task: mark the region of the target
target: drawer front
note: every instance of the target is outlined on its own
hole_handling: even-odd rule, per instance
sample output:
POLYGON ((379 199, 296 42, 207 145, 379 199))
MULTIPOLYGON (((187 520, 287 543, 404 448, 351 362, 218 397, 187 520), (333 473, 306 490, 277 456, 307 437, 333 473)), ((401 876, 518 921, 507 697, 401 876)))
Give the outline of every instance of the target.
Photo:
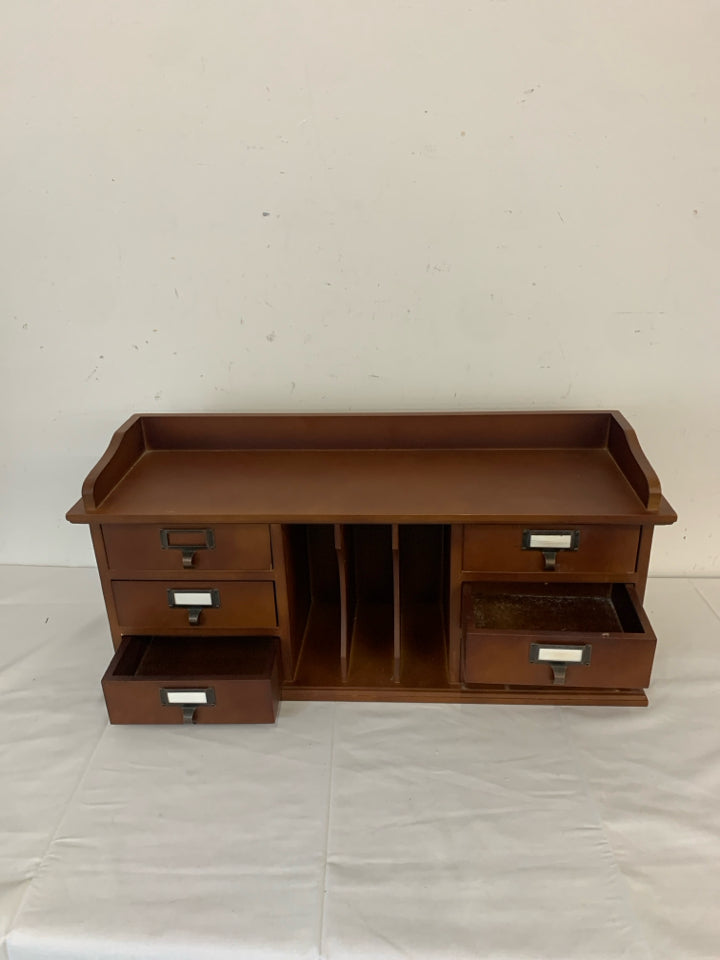
POLYGON ((181 526, 104 524, 102 529, 108 563, 111 569, 161 570, 178 571, 185 569, 198 570, 229 570, 240 571, 273 569, 269 526, 265 524, 228 524, 181 526))
POLYGON ((644 688, 649 684, 656 642, 655 636, 633 587, 622 585, 560 585, 549 593, 531 585, 466 584, 464 588, 464 640, 463 679, 466 684, 486 684, 633 689, 644 688))
POLYGON ((112 581, 112 588, 118 620, 122 630, 161 632, 191 628, 251 629, 258 628, 276 628, 277 620, 274 583, 270 581, 218 581, 214 582, 182 581, 112 581))
POLYGON ((186 639, 132 636, 124 638, 101 682, 111 723, 164 724, 193 723, 273 723, 276 717, 279 698, 279 665, 277 638, 233 637, 186 639))
POLYGON ((593 688, 641 689, 649 685, 655 646, 654 637, 578 636, 571 638, 561 634, 535 635, 509 635, 502 633, 490 633, 482 636, 468 636, 465 641, 464 682, 468 684, 493 684, 527 686, 554 686, 593 688))
POLYGON ((559 527, 544 527, 524 525, 470 525, 464 526, 463 541, 463 570, 481 573, 548 573, 554 576, 565 573, 590 574, 630 574, 635 571, 639 544, 640 527, 634 526, 616 526, 586 525, 559 527))

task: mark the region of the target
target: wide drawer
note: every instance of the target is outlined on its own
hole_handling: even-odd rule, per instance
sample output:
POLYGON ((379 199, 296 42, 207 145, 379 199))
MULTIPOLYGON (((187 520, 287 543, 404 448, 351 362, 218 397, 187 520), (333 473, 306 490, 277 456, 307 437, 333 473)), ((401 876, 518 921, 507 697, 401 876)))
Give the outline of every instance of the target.
POLYGON ((638 526, 574 525, 559 527, 541 527, 516 524, 468 524, 463 529, 463 570, 481 573, 549 573, 554 577, 564 573, 621 575, 634 573, 636 566, 640 530, 638 526))
POLYGON ((273 628, 277 626, 277 618, 274 581, 112 581, 112 588, 118 621, 124 632, 163 632, 184 628, 211 628, 236 629, 273 628))
POLYGON ((463 680, 467 684, 489 684, 633 689, 644 688, 649 684, 656 639, 634 587, 623 584, 466 583, 463 588, 464 658, 463 680))
POLYGON ((101 681, 111 723, 171 724, 178 723, 273 723, 276 717, 279 694, 278 640, 273 637, 216 637, 186 638, 146 636, 129 636, 124 638, 101 681))
POLYGON ((203 570, 229 570, 240 571, 272 569, 270 530, 268 524, 219 524, 208 526, 171 526, 136 524, 104 524, 102 529, 108 563, 111 569, 160 570, 176 571, 184 569, 203 570))

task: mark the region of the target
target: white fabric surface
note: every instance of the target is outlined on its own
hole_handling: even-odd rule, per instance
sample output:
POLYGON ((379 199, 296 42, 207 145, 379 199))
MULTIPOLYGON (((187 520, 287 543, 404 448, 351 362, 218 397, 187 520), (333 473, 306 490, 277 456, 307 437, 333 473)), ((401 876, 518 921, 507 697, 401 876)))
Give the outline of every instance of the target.
POLYGON ((0 817, 0 938, 9 960, 195 960, 267 958, 514 960, 617 960, 719 960, 720 940, 720 581, 652 580, 646 605, 660 639, 648 709, 376 704, 283 703, 276 726, 109 727, 98 682, 112 652, 96 573, 89 569, 0 568, 0 748, 3 760, 0 817))

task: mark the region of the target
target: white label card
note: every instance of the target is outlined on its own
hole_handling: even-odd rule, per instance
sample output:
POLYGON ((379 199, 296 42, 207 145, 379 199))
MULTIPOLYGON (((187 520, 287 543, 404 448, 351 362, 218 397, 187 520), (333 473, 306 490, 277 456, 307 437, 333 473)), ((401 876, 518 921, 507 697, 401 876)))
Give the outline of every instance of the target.
POLYGON ((166 694, 167 704, 208 704, 208 699, 206 691, 190 690, 179 690, 175 691, 167 690, 166 694))
POLYGON ((531 534, 529 538, 529 547, 539 549, 572 549, 572 533, 564 534, 558 534, 544 533, 542 534, 531 534))
POLYGON ((201 592, 173 591, 173 603, 177 606, 212 606, 212 594, 209 592, 201 592))
POLYGON ((560 647, 540 647, 537 656, 538 661, 569 662, 581 663, 583 658, 584 648, 560 647))

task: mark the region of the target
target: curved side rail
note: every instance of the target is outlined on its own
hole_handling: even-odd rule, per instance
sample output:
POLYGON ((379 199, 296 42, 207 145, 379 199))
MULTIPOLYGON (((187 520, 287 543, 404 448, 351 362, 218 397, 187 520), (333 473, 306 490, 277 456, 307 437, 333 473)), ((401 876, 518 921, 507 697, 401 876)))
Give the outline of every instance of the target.
POLYGON ((113 488, 145 451, 145 443, 142 425, 142 415, 135 414, 116 430, 112 437, 107 449, 101 458, 85 479, 82 488, 82 501, 87 510, 96 510, 113 488))
POLYGON ((650 511, 658 511, 662 497, 659 478, 650 464, 641 447, 635 432, 623 415, 616 411, 612 411, 608 439, 609 452, 623 472, 645 506, 650 511))

